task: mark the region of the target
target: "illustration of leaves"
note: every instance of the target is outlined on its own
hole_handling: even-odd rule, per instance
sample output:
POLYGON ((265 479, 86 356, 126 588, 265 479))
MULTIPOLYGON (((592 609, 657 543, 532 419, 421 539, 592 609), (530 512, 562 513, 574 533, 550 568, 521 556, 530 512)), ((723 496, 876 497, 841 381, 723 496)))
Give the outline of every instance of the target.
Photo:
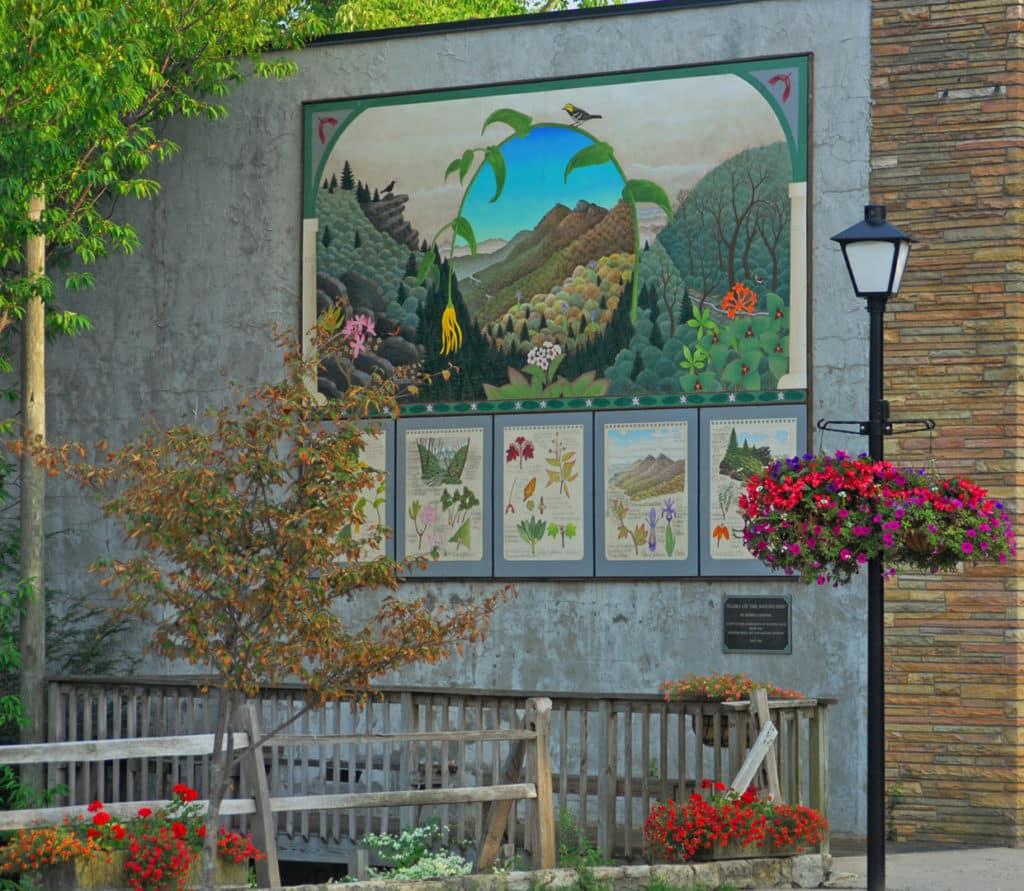
POLYGON ((670 524, 665 529, 665 548, 667 556, 672 556, 675 549, 675 537, 670 524))
POLYGON ((537 485, 537 478, 533 477, 524 488, 523 495, 524 500, 529 498, 533 495, 537 485))
POLYGON ((441 485, 445 479, 445 468, 436 454, 424 443, 417 441, 416 443, 420 466, 421 481, 430 486, 441 485))
POLYGON ((532 117, 511 108, 503 108, 492 112, 485 121, 481 131, 482 134, 492 123, 503 123, 512 128, 516 136, 522 138, 530 134, 532 123, 532 117))
POLYGON ((574 523, 570 523, 566 525, 564 530, 564 534, 566 538, 574 538, 576 534, 576 527, 574 523))
POLYGON ((569 176, 572 171, 583 167, 600 165, 613 160, 614 156, 614 151, 611 145, 605 142, 595 142, 579 150, 570 160, 565 169, 563 180, 567 182, 569 176))
POLYGON ((474 152, 471 148, 464 151, 458 166, 460 182, 464 180, 471 167, 474 155, 474 152))
POLYGON ((468 219, 461 216, 457 216, 452 221, 451 226, 455 235, 462 238, 469 245, 472 254, 476 255, 477 247, 477 243, 474 231, 468 219))
POLYGON ((469 452, 469 442, 467 441, 452 457, 444 473, 444 483, 453 485, 461 482, 463 473, 469 452))
POLYGON ((421 285, 433 267, 435 260, 435 252, 429 249, 425 254, 417 273, 416 282, 417 286, 421 285))
POLYGON ((658 185, 650 180, 640 179, 631 179, 624 185, 621 196, 628 202, 635 204, 643 202, 656 204, 664 211, 670 220, 672 219, 672 209, 670 200, 664 190, 658 185))
POLYGON ((548 480, 546 487, 549 487, 556 484, 560 485, 561 477, 561 472, 557 471, 547 470, 548 480))
POLYGON ((469 548, 471 544, 470 527, 470 521, 467 519, 451 537, 448 541, 464 547, 469 548))
POLYGON ((461 156, 451 162, 446 169, 444 178, 445 180, 454 172, 460 169, 462 162, 462 158, 461 156))
POLYGON ((559 529, 558 525, 554 523, 550 523, 547 528, 547 533, 548 537, 555 538, 559 535, 559 529))
POLYGON ((496 185, 496 189, 494 194, 490 201, 492 203, 496 202, 500 196, 503 189, 506 177, 506 167, 504 158, 499 148, 495 146, 490 146, 485 149, 485 158, 487 163, 491 166, 495 179, 496 185))

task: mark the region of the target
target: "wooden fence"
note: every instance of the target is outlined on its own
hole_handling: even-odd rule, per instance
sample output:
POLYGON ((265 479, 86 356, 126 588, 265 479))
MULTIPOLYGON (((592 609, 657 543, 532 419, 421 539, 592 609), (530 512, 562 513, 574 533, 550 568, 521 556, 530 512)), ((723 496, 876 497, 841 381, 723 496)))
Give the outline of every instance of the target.
MULTIPOLYGON (((322 792, 342 794, 423 789, 452 789, 497 783, 515 744, 514 738, 479 740, 443 735, 520 728, 526 692, 381 687, 380 698, 361 709, 339 702, 305 713, 301 688, 281 687, 264 690, 257 706, 260 725, 267 730, 300 715, 287 730, 309 742, 299 747, 291 737, 272 738, 262 750, 271 797, 284 798, 322 792), (398 732, 441 734, 399 754, 375 737, 398 732)), ((754 719, 748 703, 668 702, 658 695, 544 694, 552 700, 550 761, 554 807, 578 825, 605 856, 634 860, 642 856, 642 828, 653 803, 687 798, 706 779, 728 783, 735 776, 754 737, 754 719)), ((202 679, 119 679, 65 678, 52 681, 49 692, 49 734, 53 741, 211 732, 217 692, 203 690, 202 679)), ((455 839, 479 839, 484 819, 481 803, 448 801, 426 806, 385 804, 341 810, 292 808, 274 812, 281 859, 350 863, 365 832, 393 832, 435 816, 455 839)), ((783 799, 828 812, 828 707, 834 699, 770 700, 769 715, 779 732, 775 754, 783 799)), ((166 798, 177 781, 204 790, 208 762, 199 754, 176 758, 125 758, 50 769, 49 782, 68 785, 67 803, 134 798, 166 798)), ((509 808, 504 839, 521 851, 531 851, 529 806, 524 800, 509 808)))
MULTIPOLYGON (((274 767, 273 756, 269 762, 254 703, 244 706, 235 723, 245 729, 233 734, 232 746, 240 756, 240 778, 250 791, 222 801, 221 814, 226 817, 250 815, 249 822, 255 845, 266 852, 267 858, 256 865, 260 887, 281 888, 275 813, 298 811, 323 815, 355 809, 465 805, 488 808, 476 856, 477 869, 488 869, 494 862, 515 800, 531 802, 530 839, 538 867, 551 869, 555 864, 555 831, 550 778, 550 699, 538 698, 526 701, 521 729, 347 735, 291 734, 277 738, 279 745, 300 750, 307 747, 382 746, 396 752, 395 764, 413 764, 423 748, 445 743, 467 748, 477 744, 507 742, 513 743, 498 783, 470 786, 443 785, 427 781, 399 790, 271 796, 267 776, 274 767), (520 782, 524 758, 528 769, 528 781, 520 782)), ((215 738, 207 734, 7 746, 2 749, 5 764, 46 764, 50 770, 63 768, 71 778, 82 768, 119 762, 172 763, 197 757, 208 761, 215 738)), ((0 812, 0 830, 24 828, 38 821, 58 822, 81 813, 81 807, 68 806, 0 812)), ((105 809, 114 817, 129 818, 144 806, 155 810, 168 804, 168 800, 114 800, 105 798, 105 809)), ((357 762, 346 762, 348 770, 358 770, 357 762)))

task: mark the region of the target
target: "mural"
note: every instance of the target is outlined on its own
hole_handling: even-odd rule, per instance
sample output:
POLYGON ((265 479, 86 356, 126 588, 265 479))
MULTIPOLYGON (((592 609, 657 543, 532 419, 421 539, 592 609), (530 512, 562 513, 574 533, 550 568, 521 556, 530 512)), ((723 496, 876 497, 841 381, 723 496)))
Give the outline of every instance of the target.
POLYGON ((328 397, 378 372, 402 383, 408 413, 509 412, 806 399, 806 155, 807 59, 798 57, 454 91, 312 103, 306 106, 304 321, 333 303, 372 322, 374 335, 354 362, 325 368, 319 386, 328 397))

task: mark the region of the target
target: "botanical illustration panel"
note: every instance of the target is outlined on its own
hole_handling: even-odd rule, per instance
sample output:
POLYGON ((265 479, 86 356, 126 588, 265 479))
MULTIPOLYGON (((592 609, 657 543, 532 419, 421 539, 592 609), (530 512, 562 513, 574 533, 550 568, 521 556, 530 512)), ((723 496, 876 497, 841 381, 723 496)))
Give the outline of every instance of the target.
POLYGON ((597 480, 596 570, 598 575, 655 575, 676 576, 696 574, 696 502, 697 410, 658 410, 641 412, 608 412, 597 415, 595 439, 595 468, 597 480))
POLYGON ((806 408, 802 406, 748 407, 726 412, 701 412, 702 518, 705 530, 701 540, 701 575, 766 575, 771 573, 747 551, 743 544, 743 524, 737 502, 750 475, 761 472, 774 460, 787 458, 806 451, 806 408))
POLYGON ((496 418, 495 447, 496 485, 502 499, 502 510, 495 516, 496 556, 497 574, 544 575, 592 575, 593 505, 593 475, 592 420, 589 415, 551 415, 534 418, 496 418))
POLYGON ((397 508, 399 553, 401 557, 422 556, 431 559, 426 569, 416 571, 430 575, 490 575, 490 522, 491 483, 490 462, 490 422, 479 419, 461 421, 452 417, 433 424, 419 419, 399 419, 397 475, 401 485, 401 495, 397 508))
POLYGON ((360 492, 357 507, 362 509, 365 522, 363 528, 351 530, 354 538, 362 542, 359 556, 361 560, 371 560, 383 556, 394 557, 395 544, 393 535, 380 538, 375 544, 370 539, 370 530, 394 530, 394 422, 383 422, 369 425, 365 431, 359 457, 362 462, 382 476, 379 486, 368 487, 360 492))

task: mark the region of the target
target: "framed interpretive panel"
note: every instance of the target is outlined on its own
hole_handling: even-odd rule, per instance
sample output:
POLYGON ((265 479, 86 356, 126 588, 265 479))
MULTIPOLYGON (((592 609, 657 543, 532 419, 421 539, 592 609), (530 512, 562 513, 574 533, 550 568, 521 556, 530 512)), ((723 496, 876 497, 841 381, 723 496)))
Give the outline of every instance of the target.
POLYGON ((747 478, 775 460, 788 458, 806 451, 806 426, 807 410, 805 405, 788 404, 777 406, 737 406, 729 411, 701 412, 701 478, 700 513, 703 529, 700 546, 700 575, 705 576, 769 576, 776 575, 750 554, 743 545, 743 525, 737 504, 747 478))
POLYGON ((697 493, 698 413, 696 409, 602 412, 595 419, 594 473, 597 480, 595 512, 595 570, 597 576, 696 576, 699 563, 697 550, 697 493))
POLYGON ((429 559, 428 566, 409 570, 409 576, 479 577, 492 575, 491 519, 492 507, 491 451, 492 423, 490 416, 470 417, 398 419, 397 424, 396 489, 396 548, 399 559, 420 555, 429 559))
POLYGON ((394 530, 395 499, 393 494, 395 465, 395 422, 390 420, 367 422, 364 426, 364 434, 360 458, 371 469, 383 475, 383 481, 379 486, 367 488, 359 494, 364 520, 363 528, 351 530, 354 538, 364 540, 360 553, 360 560, 371 560, 383 556, 394 558, 395 552, 394 536, 381 537, 375 547, 368 539, 370 531, 375 527, 388 530, 394 530))
POLYGON ((494 423, 495 508, 494 513, 495 575, 504 577, 593 576, 594 505, 593 484, 593 417, 588 414, 555 413, 531 416, 495 416, 494 423))

